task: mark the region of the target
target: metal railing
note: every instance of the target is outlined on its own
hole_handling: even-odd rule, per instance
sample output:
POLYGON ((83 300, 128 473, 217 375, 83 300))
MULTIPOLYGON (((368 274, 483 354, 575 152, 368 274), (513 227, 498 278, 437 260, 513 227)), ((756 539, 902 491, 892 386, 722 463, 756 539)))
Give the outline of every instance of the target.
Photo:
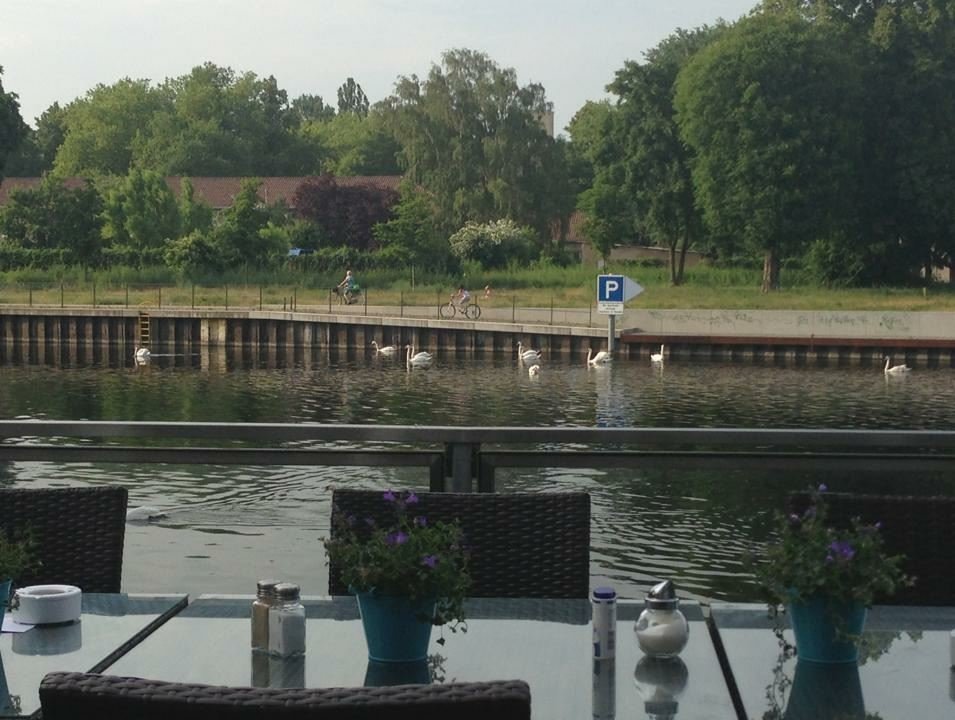
POLYGON ((495 470, 506 467, 537 468, 616 468, 841 470, 891 472, 934 472, 955 470, 955 431, 895 430, 500 427, 471 427, 260 423, 220 423, 0 420, 0 461, 26 461, 132 463, 421 467, 428 469, 431 490, 444 491, 495 491, 495 470), (133 438, 150 444, 127 444, 133 438), (348 442, 349 448, 328 444, 348 442), (211 443, 197 448, 196 441, 211 443))

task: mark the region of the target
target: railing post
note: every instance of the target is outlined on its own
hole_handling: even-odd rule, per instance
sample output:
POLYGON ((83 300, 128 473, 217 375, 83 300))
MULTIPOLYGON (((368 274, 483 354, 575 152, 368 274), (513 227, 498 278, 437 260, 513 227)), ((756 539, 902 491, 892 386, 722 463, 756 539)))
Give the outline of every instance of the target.
POLYGON ((129 307, 129 282, 125 283, 125 307, 129 307))
POLYGON ((193 310, 195 307, 195 283, 191 283, 191 306, 193 310))
POLYGON ((329 289, 328 294, 328 313, 331 314, 332 310, 332 294, 333 290, 329 289))
POLYGON ((158 288, 158 303, 157 307, 160 308, 162 307, 162 288, 160 285, 158 288))
MULTIPOLYGON (((263 308, 263 289, 260 283, 259 288, 259 310, 261 311, 263 308)), ((285 305, 284 297, 283 299, 283 310, 284 308, 284 303, 285 305)))
POLYGON ((516 296, 512 296, 512 324, 516 323, 516 296))
POLYGON ((65 307, 64 302, 64 285, 61 281, 60 286, 60 304, 61 308, 65 307))
POLYGON ((451 492, 472 492, 475 472, 475 460, 480 444, 455 442, 445 444, 446 460, 450 466, 446 470, 447 478, 445 482, 447 490, 451 492))
POLYGON ((292 308, 291 308, 293 312, 297 311, 297 287, 293 287, 292 292, 292 308))
POLYGON ((31 308, 33 305, 33 296, 32 285, 28 285, 28 303, 31 308))
POLYGON ((403 310, 404 306, 403 299, 403 291, 400 291, 400 317, 403 317, 403 310))

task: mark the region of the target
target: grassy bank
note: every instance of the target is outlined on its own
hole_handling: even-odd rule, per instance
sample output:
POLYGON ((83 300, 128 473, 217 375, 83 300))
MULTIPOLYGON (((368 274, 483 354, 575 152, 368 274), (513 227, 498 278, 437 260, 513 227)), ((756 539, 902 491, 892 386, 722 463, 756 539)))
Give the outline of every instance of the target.
MULTIPOLYGON (((255 272, 233 272, 193 282, 180 281, 166 268, 141 269, 116 268, 106 271, 87 272, 74 268, 51 271, 15 271, 0 273, 0 304, 71 306, 190 307, 277 308, 296 302, 299 307, 320 307, 329 305, 329 288, 341 279, 338 274, 324 273, 306 274, 294 268, 255 272)), ((699 267, 688 270, 686 284, 672 288, 666 268, 621 265, 608 267, 605 272, 625 274, 644 285, 646 291, 628 304, 631 308, 855 310, 955 310, 955 291, 946 285, 917 288, 832 289, 797 283, 767 295, 759 291, 760 272, 750 269, 699 267)), ((432 305, 445 301, 462 281, 485 307, 587 307, 594 302, 596 269, 579 265, 566 268, 544 266, 501 271, 483 271, 475 267, 466 268, 464 276, 428 276, 406 270, 369 272, 358 277, 370 305, 432 305), (482 298, 485 285, 492 286, 491 299, 482 298)), ((799 282, 799 276, 791 272, 783 281, 799 282)))

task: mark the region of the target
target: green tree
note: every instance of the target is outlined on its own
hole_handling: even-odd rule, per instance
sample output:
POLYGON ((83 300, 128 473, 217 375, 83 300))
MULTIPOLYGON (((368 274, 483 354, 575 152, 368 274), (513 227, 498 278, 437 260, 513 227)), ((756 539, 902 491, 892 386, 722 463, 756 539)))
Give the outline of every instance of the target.
POLYGON ((134 145, 149 125, 154 115, 168 105, 169 97, 150 87, 148 80, 133 80, 125 78, 109 86, 98 85, 83 97, 67 105, 62 121, 65 135, 56 155, 54 169, 60 176, 94 176, 103 174, 126 175, 132 163, 134 145))
POLYGON ((353 78, 349 77, 337 90, 338 106, 338 111, 339 115, 349 113, 355 114, 361 117, 367 116, 369 109, 369 102, 367 97, 359 84, 353 78))
POLYGON ((374 236, 381 246, 379 253, 391 256, 397 265, 413 265, 421 269, 443 271, 454 269, 448 241, 436 229, 433 208, 427 194, 406 181, 401 185, 399 202, 393 207, 394 217, 389 221, 377 224, 373 229, 374 236))
POLYGON ((606 159, 611 164, 622 161, 625 167, 625 189, 634 206, 635 224, 654 244, 669 248, 671 283, 678 286, 683 281, 686 252, 691 245, 701 240, 703 222, 692 179, 692 149, 680 138, 673 101, 674 87, 679 71, 698 51, 714 38, 719 29, 705 27, 693 31, 679 30, 647 53, 645 63, 627 62, 608 88, 619 97, 617 127, 620 134, 621 153, 606 159))
POLYGON ((854 180, 854 166, 860 151, 861 124, 858 115, 860 82, 854 57, 846 52, 845 35, 832 23, 819 24, 788 15, 755 15, 742 20, 692 57, 677 77, 675 102, 682 139, 692 148, 694 185, 708 225, 719 237, 739 236, 748 247, 763 254, 763 290, 778 288, 780 263, 784 256, 804 253, 813 239, 827 235, 838 220, 842 198, 854 180))
POLYGON ((243 180, 241 188, 232 206, 223 212, 213 232, 214 243, 222 252, 225 265, 229 267, 254 266, 267 266, 275 263, 276 248, 268 242, 263 242, 261 233, 269 224, 269 212, 261 203, 258 196, 260 181, 253 179, 243 180))
POLYGON ((27 127, 20 116, 18 97, 16 93, 4 91, 2 81, 3 67, 0 65, 0 179, 2 179, 8 157, 14 153, 26 135, 27 127))
POLYGON ((135 266, 160 264, 165 244, 180 235, 180 218, 176 199, 163 177, 152 171, 134 170, 106 194, 104 217, 103 236, 107 243, 108 253, 114 262, 135 266))
POLYGON ((21 251, 22 264, 46 267, 56 264, 94 266, 100 263, 102 217, 103 205, 101 197, 91 182, 79 187, 66 187, 62 181, 52 176, 47 176, 36 189, 15 191, 0 212, 0 235, 21 251))
POLYGON ((501 68, 484 53, 463 49, 446 52, 423 81, 414 76, 400 78, 391 97, 385 103, 389 126, 402 148, 399 159, 411 180, 427 189, 434 199, 438 224, 446 233, 470 221, 484 222, 507 216, 534 229, 540 238, 550 238, 554 223, 569 214, 573 201, 563 151, 545 131, 540 120, 552 109, 541 84, 518 85, 515 70, 501 68))
POLYGON ((600 103, 588 102, 575 115, 568 126, 575 154, 587 164, 591 177, 590 185, 579 194, 577 206, 584 214, 583 231, 593 247, 604 260, 608 259, 614 244, 628 241, 634 236, 633 203, 625 188, 626 175, 622 148, 619 109, 605 101, 600 103))
POLYGON ((207 232, 213 227, 213 212, 211 207, 196 196, 194 187, 189 178, 181 178, 179 192, 178 209, 180 221, 181 233, 185 236, 196 231, 207 232))
POLYGON ((303 126, 301 132, 321 156, 323 172, 344 176, 359 175, 391 175, 400 174, 397 158, 400 148, 385 126, 380 113, 374 112, 365 117, 347 111, 321 122, 310 122, 303 126))
POLYGON ((315 121, 316 122, 323 122, 335 117, 335 108, 326 104, 320 95, 304 94, 292 100, 291 107, 292 113, 299 124, 315 121))

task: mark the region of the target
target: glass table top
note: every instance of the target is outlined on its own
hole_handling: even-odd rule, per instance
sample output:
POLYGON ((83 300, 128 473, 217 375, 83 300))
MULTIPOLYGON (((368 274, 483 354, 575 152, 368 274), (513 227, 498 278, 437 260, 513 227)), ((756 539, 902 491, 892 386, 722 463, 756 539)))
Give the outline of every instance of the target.
MULTIPOLYGON (((799 720, 862 720, 904 718, 955 718, 955 674, 950 667, 950 632, 955 626, 955 608, 876 607, 869 611, 863 636, 859 664, 828 665, 796 660, 775 635, 765 605, 713 604, 711 611, 748 718, 799 720)), ((784 641, 792 644, 793 638, 788 626, 783 631, 784 641)))
POLYGON ((24 633, 0 633, 0 717, 17 717, 31 714, 39 709, 38 687, 43 677, 50 671, 76 671, 83 672, 99 670, 114 659, 114 653, 123 651, 126 642, 134 642, 159 622, 186 606, 187 595, 140 595, 84 593, 82 597, 82 616, 79 622, 53 626, 38 626, 24 633))
POLYGON ((677 661, 652 661, 639 651, 632 626, 643 604, 620 603, 618 607, 617 654, 615 661, 592 661, 591 604, 585 600, 477 600, 467 604, 467 632, 450 632, 433 629, 429 661, 396 666, 370 662, 354 597, 307 599, 306 656, 288 661, 250 652, 250 597, 201 597, 107 669, 107 673, 170 681, 236 686, 283 687, 327 687, 507 679, 523 679, 530 685, 534 718, 646 718, 649 712, 676 710, 678 718, 737 718, 716 654, 698 605, 682 605, 691 627, 689 643, 677 661))

